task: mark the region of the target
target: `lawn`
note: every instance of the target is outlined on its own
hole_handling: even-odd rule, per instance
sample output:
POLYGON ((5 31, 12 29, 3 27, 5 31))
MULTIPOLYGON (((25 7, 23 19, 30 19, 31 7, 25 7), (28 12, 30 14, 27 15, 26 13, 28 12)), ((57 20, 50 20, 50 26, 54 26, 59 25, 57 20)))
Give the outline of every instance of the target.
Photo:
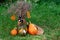
POLYGON ((40 4, 33 4, 31 11, 31 19, 30 19, 32 23, 33 23, 43 28, 44 30, 44 34, 42 35, 33 35, 35 36, 28 34, 27 35, 22 37, 22 36, 19 35, 13 36, 10 35, 11 28, 12 30, 15 26, 16 28, 17 23, 17 19, 14 21, 13 22, 10 18, 11 15, 7 13, 7 7, 5 6, 0 6, 0 40, 60 40, 60 5, 57 5, 53 2, 49 3, 43 3, 39 5, 40 4))

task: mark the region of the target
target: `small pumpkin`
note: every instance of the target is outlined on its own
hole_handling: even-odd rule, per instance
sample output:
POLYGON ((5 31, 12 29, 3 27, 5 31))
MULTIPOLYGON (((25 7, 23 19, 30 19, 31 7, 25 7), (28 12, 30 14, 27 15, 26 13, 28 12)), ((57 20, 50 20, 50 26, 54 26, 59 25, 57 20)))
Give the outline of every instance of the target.
POLYGON ((35 25, 31 23, 30 22, 28 30, 29 34, 35 35, 38 31, 37 27, 35 27, 35 25))
POLYGON ((12 15, 11 17, 11 21, 12 19, 13 21, 16 19, 15 15, 12 15))
POLYGON ((16 29, 12 29, 14 30, 11 30, 11 35, 13 35, 13 36, 17 34, 17 30, 16 29))

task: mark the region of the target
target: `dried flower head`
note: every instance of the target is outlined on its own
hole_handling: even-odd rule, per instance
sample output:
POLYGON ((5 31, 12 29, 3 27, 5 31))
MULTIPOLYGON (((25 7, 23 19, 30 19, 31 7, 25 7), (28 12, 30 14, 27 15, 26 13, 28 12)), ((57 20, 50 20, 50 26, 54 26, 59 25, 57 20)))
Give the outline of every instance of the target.
POLYGON ((26 12, 30 10, 31 6, 31 5, 23 0, 19 1, 15 2, 17 3, 11 4, 11 5, 8 10, 8 11, 10 14, 14 14, 18 16, 20 16, 24 18, 26 17, 26 12))

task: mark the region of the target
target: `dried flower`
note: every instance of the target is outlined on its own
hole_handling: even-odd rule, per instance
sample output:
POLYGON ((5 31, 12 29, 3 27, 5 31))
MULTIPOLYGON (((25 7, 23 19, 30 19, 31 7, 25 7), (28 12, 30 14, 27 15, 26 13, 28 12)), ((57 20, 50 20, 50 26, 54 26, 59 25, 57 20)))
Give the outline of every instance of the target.
POLYGON ((17 3, 11 4, 11 5, 9 9, 8 8, 8 12, 11 14, 14 14, 18 16, 22 16, 20 17, 25 18, 26 16, 27 11, 30 10, 31 7, 30 4, 29 4, 26 2, 22 0, 20 1, 15 2, 17 3))

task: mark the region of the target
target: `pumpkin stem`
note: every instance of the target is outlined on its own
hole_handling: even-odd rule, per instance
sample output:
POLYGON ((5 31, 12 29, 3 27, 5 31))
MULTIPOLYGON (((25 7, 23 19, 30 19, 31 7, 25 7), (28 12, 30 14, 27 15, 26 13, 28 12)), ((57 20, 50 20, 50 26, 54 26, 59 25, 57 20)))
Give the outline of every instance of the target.
POLYGON ((13 28, 16 29, 16 28, 17 27, 13 28))
POLYGON ((31 24, 31 21, 29 19, 29 24, 31 24))

